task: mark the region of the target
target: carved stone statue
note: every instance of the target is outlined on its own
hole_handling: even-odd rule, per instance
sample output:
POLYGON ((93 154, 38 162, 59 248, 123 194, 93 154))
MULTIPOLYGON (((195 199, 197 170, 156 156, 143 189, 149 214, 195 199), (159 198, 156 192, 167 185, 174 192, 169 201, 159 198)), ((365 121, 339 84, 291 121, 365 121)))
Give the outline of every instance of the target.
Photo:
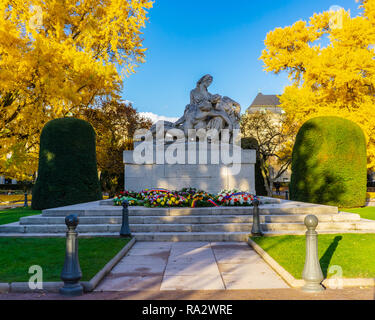
MULTIPOLYGON (((210 130, 211 129, 215 129, 219 131, 223 129, 228 129, 232 133, 234 129, 239 129, 239 125, 241 108, 240 104, 230 98, 225 96, 223 97, 217 94, 212 94, 208 92, 208 87, 212 84, 213 78, 211 75, 204 75, 197 83, 197 87, 190 92, 190 103, 186 106, 184 114, 176 123, 164 122, 164 132, 174 128, 183 130, 187 138, 188 134, 188 130, 193 129, 197 130, 202 129, 210 130)), ((152 133, 156 136, 157 125, 155 124, 151 129, 152 133)))

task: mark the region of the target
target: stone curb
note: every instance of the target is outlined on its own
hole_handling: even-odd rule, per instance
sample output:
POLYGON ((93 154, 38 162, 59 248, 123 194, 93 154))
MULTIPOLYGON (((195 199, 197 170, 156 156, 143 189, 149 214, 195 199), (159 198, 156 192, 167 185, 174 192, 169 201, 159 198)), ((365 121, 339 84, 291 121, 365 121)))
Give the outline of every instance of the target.
MULTIPOLYGON (((255 242, 249 238, 248 243, 263 259, 274 271, 276 271, 279 275, 287 284, 293 288, 301 288, 304 284, 304 280, 296 279, 277 262, 265 251, 255 242)), ((341 279, 335 278, 329 278, 331 279, 326 279, 321 283, 325 288, 336 289, 340 286, 345 287, 375 287, 375 279, 371 278, 345 278, 341 279)))
POLYGON ((9 284, 9 293, 27 293, 34 292, 38 293, 47 292, 51 292, 55 293, 60 291, 58 290, 63 286, 63 282, 43 282, 43 289, 35 289, 33 290, 29 288, 29 283, 27 282, 14 282, 9 284))
POLYGON ((85 292, 92 292, 106 275, 110 272, 115 265, 126 255, 128 251, 132 248, 136 241, 135 237, 133 237, 125 247, 111 260, 88 282, 84 283, 82 283, 84 287, 85 292))
POLYGON ((298 280, 296 279, 288 272, 282 267, 265 251, 257 244, 252 240, 249 237, 248 242, 248 243, 262 258, 273 270, 277 272, 284 281, 290 286, 294 288, 301 288, 304 284, 304 280, 298 280))
POLYGON ((0 283, 0 294, 3 293, 8 293, 10 289, 10 285, 7 283, 0 283))
MULTIPOLYGON (((35 289, 33 290, 29 288, 29 282, 14 282, 12 283, 0 283, 0 293, 27 293, 34 292, 38 293, 41 292, 45 292, 58 293, 60 288, 63 286, 63 282, 43 282, 43 289, 35 289)), ((105 265, 90 281, 81 282, 85 292, 90 292, 94 290, 100 282, 112 269, 126 254, 132 247, 136 241, 135 238, 132 238, 127 245, 123 247, 120 252, 105 265)))

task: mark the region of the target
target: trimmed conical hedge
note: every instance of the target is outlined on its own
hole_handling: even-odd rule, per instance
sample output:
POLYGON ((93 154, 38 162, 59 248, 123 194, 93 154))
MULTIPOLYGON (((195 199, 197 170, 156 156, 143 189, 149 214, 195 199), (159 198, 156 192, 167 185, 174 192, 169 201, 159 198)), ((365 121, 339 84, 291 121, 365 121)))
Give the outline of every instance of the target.
POLYGON ((292 200, 330 205, 341 207, 356 207, 365 205, 366 197, 366 178, 367 170, 366 141, 363 132, 359 126, 353 122, 339 117, 317 117, 306 122, 299 130, 293 150, 292 173, 290 188, 290 195, 292 200))
POLYGON ((47 123, 43 129, 40 140, 40 146, 38 176, 33 191, 32 204, 32 208, 39 210, 98 200, 102 198, 98 176, 97 168, 95 142, 96 137, 95 132, 91 125, 86 121, 73 118, 63 118, 53 120, 47 123))

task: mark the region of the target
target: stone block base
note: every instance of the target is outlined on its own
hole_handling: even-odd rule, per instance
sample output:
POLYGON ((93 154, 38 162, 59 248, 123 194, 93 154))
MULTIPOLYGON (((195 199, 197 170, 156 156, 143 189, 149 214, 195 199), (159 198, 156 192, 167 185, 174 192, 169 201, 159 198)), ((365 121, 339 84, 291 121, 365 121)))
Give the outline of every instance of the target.
MULTIPOLYGON (((256 152, 253 150, 242 150, 240 160, 237 159, 235 164, 226 165, 220 160, 218 164, 211 164, 209 160, 207 164, 200 164, 196 161, 197 164, 157 164, 154 157, 153 163, 145 164, 136 164, 133 158, 133 151, 124 151, 125 177, 125 189, 139 192, 147 188, 164 188, 170 190, 179 190, 186 187, 191 187, 201 189, 211 193, 218 193, 224 189, 237 189, 248 192, 255 193, 255 177, 254 173, 256 158, 256 152)), ((210 149, 207 153, 210 154, 210 149)))

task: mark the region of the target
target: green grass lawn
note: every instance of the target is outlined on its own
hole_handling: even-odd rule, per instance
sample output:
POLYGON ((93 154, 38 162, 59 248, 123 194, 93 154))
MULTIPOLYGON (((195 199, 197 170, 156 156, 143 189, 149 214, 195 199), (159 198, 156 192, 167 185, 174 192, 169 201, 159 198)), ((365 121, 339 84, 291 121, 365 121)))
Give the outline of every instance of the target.
POLYGON ((20 207, 19 208, 9 209, 0 210, 0 225, 9 224, 9 223, 18 222, 21 217, 22 217, 41 214, 41 210, 32 210, 29 206, 28 208, 20 207))
MULTIPOLYGON (((42 267, 43 271, 43 281, 61 281, 60 276, 63 267, 65 255, 65 247, 66 239, 62 238, 0 238, 0 282, 27 282, 32 275, 28 273, 29 267, 33 265, 38 265, 42 267)), ((88 238, 86 239, 79 239, 79 256, 80 264, 83 275, 82 281, 88 281, 108 263, 129 241, 129 239, 119 238, 88 238)))
MULTIPOLYGON (((375 234, 320 234, 318 237, 318 247, 320 263, 324 275, 327 279, 334 274, 327 274, 330 266, 336 265, 341 266, 343 273, 343 278, 375 278, 375 234)), ((305 236, 276 236, 274 237, 251 238, 260 246, 285 269, 297 279, 301 279, 304 266, 305 256, 305 236)))
POLYGON ((340 211, 348 212, 353 213, 359 214, 362 217, 360 218, 366 219, 375 220, 375 207, 362 207, 358 208, 351 208, 349 209, 345 208, 341 208, 340 211))

